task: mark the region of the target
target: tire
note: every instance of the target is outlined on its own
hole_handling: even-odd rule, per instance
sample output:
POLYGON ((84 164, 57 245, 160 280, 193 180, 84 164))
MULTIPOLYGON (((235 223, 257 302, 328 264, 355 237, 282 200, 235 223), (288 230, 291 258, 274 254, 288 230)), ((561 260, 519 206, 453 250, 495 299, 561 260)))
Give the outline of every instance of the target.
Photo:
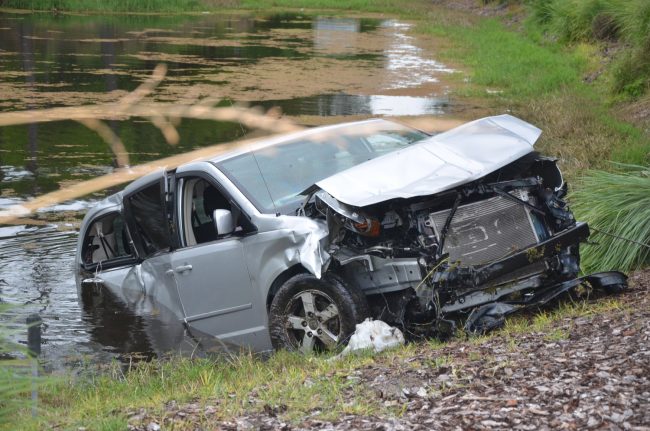
POLYGON ((303 273, 294 276, 284 283, 273 298, 269 312, 269 328, 272 345, 276 350, 283 349, 302 352, 306 354, 334 350, 345 344, 354 331, 356 324, 362 322, 369 314, 367 301, 362 292, 354 286, 347 285, 338 277, 328 273, 321 280, 310 274, 303 273))

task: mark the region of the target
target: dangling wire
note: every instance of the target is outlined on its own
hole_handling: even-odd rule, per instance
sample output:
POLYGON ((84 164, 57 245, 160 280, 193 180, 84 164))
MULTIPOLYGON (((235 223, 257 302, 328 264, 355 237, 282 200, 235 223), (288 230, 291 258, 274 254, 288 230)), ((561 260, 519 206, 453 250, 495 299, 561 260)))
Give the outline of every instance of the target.
POLYGON ((605 231, 595 228, 594 228, 590 226, 590 229, 598 233, 601 233, 612 237, 621 240, 636 244, 637 245, 650 249, 650 244, 641 243, 641 242, 627 238, 605 231))
POLYGON ((443 263, 447 262, 449 258, 447 257, 446 257, 436 264, 426 275, 417 286, 415 289, 416 292, 422 285, 443 263))

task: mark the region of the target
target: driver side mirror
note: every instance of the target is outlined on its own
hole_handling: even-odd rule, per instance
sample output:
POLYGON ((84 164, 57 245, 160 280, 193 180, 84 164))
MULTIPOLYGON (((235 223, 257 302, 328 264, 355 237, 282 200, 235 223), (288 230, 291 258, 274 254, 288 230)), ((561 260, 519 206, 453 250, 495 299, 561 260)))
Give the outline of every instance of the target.
POLYGON ((230 234, 234 232, 235 228, 233 217, 231 211, 223 209, 216 209, 213 213, 214 226, 217 234, 219 236, 230 234))

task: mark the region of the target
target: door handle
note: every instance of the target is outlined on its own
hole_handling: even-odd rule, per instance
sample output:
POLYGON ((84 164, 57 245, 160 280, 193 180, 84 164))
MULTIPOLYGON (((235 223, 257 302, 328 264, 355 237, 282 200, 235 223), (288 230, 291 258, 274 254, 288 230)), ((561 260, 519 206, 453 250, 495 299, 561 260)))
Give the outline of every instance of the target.
POLYGON ((192 265, 190 264, 185 265, 179 266, 174 269, 174 272, 178 273, 182 273, 187 271, 191 271, 192 269, 192 265))

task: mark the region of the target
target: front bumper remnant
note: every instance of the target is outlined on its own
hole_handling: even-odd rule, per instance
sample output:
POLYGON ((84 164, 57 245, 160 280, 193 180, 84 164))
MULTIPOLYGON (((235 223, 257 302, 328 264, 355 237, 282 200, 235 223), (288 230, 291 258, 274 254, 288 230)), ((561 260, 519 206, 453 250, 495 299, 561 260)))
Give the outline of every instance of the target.
POLYGON ((537 291, 533 294, 524 296, 521 301, 508 301, 485 304, 473 310, 466 321, 464 328, 467 333, 481 334, 500 327, 505 323, 505 317, 513 313, 527 309, 542 307, 563 294, 568 293, 585 282, 589 283, 592 287, 610 293, 616 289, 617 294, 627 287, 627 276, 621 272, 611 271, 588 275, 552 285, 537 291))

